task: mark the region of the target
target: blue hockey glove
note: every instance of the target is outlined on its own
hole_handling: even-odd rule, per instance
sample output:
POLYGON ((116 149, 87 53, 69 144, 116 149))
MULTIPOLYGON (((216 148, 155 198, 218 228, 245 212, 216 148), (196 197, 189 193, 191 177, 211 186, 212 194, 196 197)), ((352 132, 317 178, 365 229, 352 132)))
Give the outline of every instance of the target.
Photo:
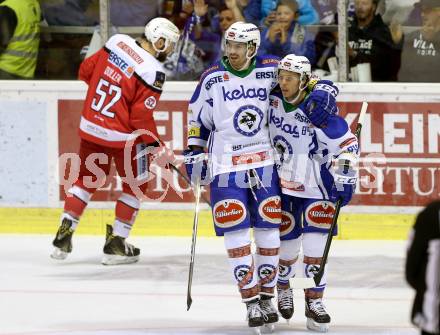
POLYGON ((309 119, 313 125, 320 128, 326 125, 328 118, 332 115, 337 114, 338 110, 336 102, 336 97, 339 92, 337 87, 333 85, 332 81, 322 80, 315 85, 313 90, 310 94, 307 100, 306 107, 306 112, 309 119))
POLYGON ((335 183, 333 186, 331 193, 330 200, 335 203, 336 203, 337 200, 341 199, 341 206, 344 206, 348 204, 351 200, 353 194, 355 190, 355 185, 347 184, 341 184, 335 183))
POLYGON ((207 177, 208 166, 204 151, 200 150, 194 150, 188 149, 183 151, 184 158, 184 162, 186 169, 187 174, 190 180, 194 183, 197 179, 200 181, 204 181, 207 177))
POLYGON ((337 164, 337 169, 334 175, 334 183, 331 191, 330 200, 335 202, 341 198, 341 206, 345 206, 349 203, 356 188, 357 176, 356 170, 354 168, 354 163, 356 159, 352 154, 348 153, 344 153, 339 156, 337 164))

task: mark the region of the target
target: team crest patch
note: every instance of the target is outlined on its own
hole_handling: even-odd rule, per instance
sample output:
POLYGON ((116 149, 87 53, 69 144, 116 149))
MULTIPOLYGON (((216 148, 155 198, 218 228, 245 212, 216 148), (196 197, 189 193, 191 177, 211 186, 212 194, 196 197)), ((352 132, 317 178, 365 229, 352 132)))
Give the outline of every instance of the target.
POLYGON ((287 276, 291 273, 292 269, 292 267, 291 266, 287 266, 285 265, 279 264, 279 277, 282 278, 287 278, 287 276))
POLYGON ((166 76, 165 73, 164 73, 160 71, 156 71, 156 75, 155 80, 153 84, 153 86, 159 89, 162 89, 165 81, 166 76))
POLYGON ((239 108, 235 113, 233 122, 235 130, 242 135, 250 137, 253 136, 259 132, 261 128, 261 124, 264 116, 263 112, 257 107, 252 105, 246 105, 239 108))
POLYGON ((227 199, 218 202, 214 205, 213 212, 214 222, 217 227, 222 228, 227 228, 232 227, 238 225, 245 220, 247 214, 246 209, 244 205, 240 200, 234 199, 227 199))
POLYGON ((286 211, 282 211, 281 220, 281 224, 279 229, 280 231, 280 237, 285 236, 292 232, 295 226, 295 221, 294 216, 290 213, 286 211))
POLYGON ((249 273, 251 269, 251 267, 243 264, 244 265, 239 265, 236 267, 235 268, 233 272, 234 274, 234 276, 238 283, 240 283, 242 287, 243 287, 251 283, 252 279, 252 276, 248 276, 249 273), (248 278, 245 277, 250 277, 248 278))
POLYGON ((305 269, 305 273, 307 278, 313 277, 319 272, 320 266, 321 265, 313 264, 306 264, 305 269))
POLYGON ((258 267, 258 275, 261 280, 260 279, 260 284, 267 284, 273 282, 276 276, 277 271, 276 270, 275 266, 274 266, 270 264, 263 264, 258 267))
POLYGON ((156 107, 157 101, 155 97, 153 96, 151 96, 147 98, 144 103, 146 108, 150 109, 154 109, 156 107))
POLYGON ((262 201, 258 209, 260 215, 264 220, 270 222, 268 223, 279 224, 281 221, 281 201, 279 196, 272 196, 262 201))
POLYGON ((306 209, 305 214, 308 225, 312 226, 317 228, 328 229, 332 222, 333 217, 335 212, 335 208, 333 203, 328 201, 318 201, 309 205, 306 209))
POLYGON ((279 158, 280 163, 287 162, 290 160, 291 156, 293 153, 293 149, 290 143, 283 136, 279 135, 278 135, 273 138, 273 145, 279 158))

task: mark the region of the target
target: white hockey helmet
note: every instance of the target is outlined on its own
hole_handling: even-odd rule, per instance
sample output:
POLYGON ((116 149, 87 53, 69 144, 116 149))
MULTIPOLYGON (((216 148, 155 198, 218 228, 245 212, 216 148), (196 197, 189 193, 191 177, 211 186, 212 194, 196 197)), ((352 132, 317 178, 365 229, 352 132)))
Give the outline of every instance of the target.
POLYGON ((255 44, 256 48, 255 53, 247 58, 253 58, 257 52, 261 42, 260 32, 257 26, 251 23, 235 22, 226 30, 225 35, 225 41, 232 41, 236 42, 247 43, 249 48, 249 43, 255 44))
POLYGON ((159 17, 153 19, 146 24, 145 29, 145 36, 148 41, 151 42, 156 52, 163 52, 169 47, 170 43, 174 43, 176 45, 180 37, 180 33, 178 28, 170 21, 165 18, 159 17), (156 48, 155 43, 161 38, 163 38, 165 42, 164 48, 160 50, 156 48))
POLYGON ((305 79, 307 82, 311 75, 311 65, 309 60, 304 56, 298 56, 294 54, 289 54, 280 61, 278 66, 278 70, 284 70, 300 74, 300 80, 302 83, 305 79))

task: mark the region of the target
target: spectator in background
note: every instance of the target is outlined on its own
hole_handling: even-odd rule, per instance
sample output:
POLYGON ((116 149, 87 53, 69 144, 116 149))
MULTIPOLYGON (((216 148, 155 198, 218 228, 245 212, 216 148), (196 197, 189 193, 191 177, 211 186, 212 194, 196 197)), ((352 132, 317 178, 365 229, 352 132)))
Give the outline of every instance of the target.
POLYGON ((41 14, 40 6, 37 0, 0 0, 0 79, 29 79, 34 77, 38 54, 41 14))
POLYGON ((235 17, 235 11, 232 9, 227 7, 227 5, 223 5, 219 10, 219 21, 220 33, 215 33, 211 32, 204 27, 201 27, 201 24, 197 25, 195 30, 195 34, 196 42, 197 46, 203 50, 208 57, 204 60, 205 68, 215 61, 220 60, 224 53, 225 47, 225 40, 223 39, 223 35, 228 28, 234 23, 241 21, 235 17))
POLYGON ((338 41, 338 33, 337 28, 333 29, 328 29, 331 27, 320 27, 316 35, 314 43, 315 43, 316 61, 315 68, 321 69, 330 72, 331 70, 328 65, 327 60, 332 57, 336 57, 336 48, 338 41))
POLYGON ((392 26, 393 35, 397 42, 403 41, 403 46, 401 66, 398 76, 399 81, 408 82, 440 82, 440 0, 420 0, 421 12, 422 28, 404 36, 400 25, 392 26))
POLYGON ((317 12, 319 16, 319 23, 322 24, 327 25, 334 24, 336 23, 337 11, 337 0, 311 0, 311 3, 314 8, 317 12))
MULTIPOLYGON (((241 22, 245 22, 246 20, 242 11, 243 7, 242 10, 239 5, 241 1, 233 0, 224 0, 224 4, 232 13, 236 21, 236 22, 241 21, 241 22)), ((252 2, 250 4, 246 6, 250 6, 246 12, 246 16, 250 19, 249 22, 253 21, 252 18, 249 18, 249 15, 253 16, 254 10, 250 7, 254 6, 252 2)), ((224 33, 225 29, 221 32, 224 33)), ((257 15, 255 17, 258 19, 257 15)))
POLYGON ((235 3, 240 12, 242 13, 244 20, 239 18, 238 12, 234 12, 234 14, 240 21, 252 23, 258 26, 261 19, 261 0, 224 0, 226 6, 229 8, 235 3))
MULTIPOLYGON (((309 0, 297 0, 298 8, 298 15, 299 15, 297 20, 299 24, 304 25, 310 25, 319 23, 319 16, 317 12, 309 0)), ((275 10, 279 1, 277 0, 261 0, 261 16, 265 26, 271 25, 276 19, 276 12, 275 10)))
POLYGON ((268 28, 263 31, 262 36, 262 41, 259 52, 262 54, 271 54, 279 56, 281 58, 288 54, 294 54, 304 56, 308 58, 313 66, 315 62, 315 54, 314 39, 312 35, 302 26, 296 21, 298 17, 298 3, 294 0, 280 0, 276 8, 276 21, 268 28))
POLYGON ((349 45, 349 55, 350 67, 355 66, 360 63, 370 63, 371 69, 371 74, 373 81, 397 81, 397 74, 400 64, 400 60, 401 44, 395 44, 391 35, 390 29, 383 21, 379 14, 375 14, 379 0, 355 0, 355 16, 350 18, 348 31, 349 35, 348 41, 349 45))
POLYGON ((185 2, 183 5, 184 12, 188 13, 188 17, 183 28, 182 35, 176 49, 178 51, 165 61, 164 66, 168 77, 174 80, 196 80, 204 70, 205 64, 214 62, 218 57, 220 41, 220 36, 207 31, 208 27, 202 24, 208 12, 208 6, 205 0, 195 0, 190 2, 185 2))
MULTIPOLYGON (((315 37, 316 63, 314 67, 330 72, 327 60, 332 57, 336 57, 336 49, 338 34, 337 28, 329 27, 319 27, 315 37)), ((337 0, 310 0, 313 6, 319 14, 319 23, 322 25, 337 25, 337 0)))
POLYGON ((407 253, 405 272, 407 282, 416 292, 415 298, 412 311, 412 322, 421 329, 421 335, 440 335, 440 201, 435 201, 427 206, 417 217, 415 224, 410 234, 407 253))
POLYGON ((421 2, 417 1, 413 4, 413 7, 408 16, 405 23, 403 24, 406 26, 420 26, 422 25, 421 14, 421 2))

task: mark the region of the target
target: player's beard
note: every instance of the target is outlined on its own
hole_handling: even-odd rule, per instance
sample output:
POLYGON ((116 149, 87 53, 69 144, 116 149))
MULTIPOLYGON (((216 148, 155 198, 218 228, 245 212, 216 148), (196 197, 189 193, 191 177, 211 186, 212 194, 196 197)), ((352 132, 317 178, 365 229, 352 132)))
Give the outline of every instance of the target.
POLYGON ((163 63, 168 58, 168 54, 165 52, 159 52, 156 58, 158 59, 158 61, 163 63))

